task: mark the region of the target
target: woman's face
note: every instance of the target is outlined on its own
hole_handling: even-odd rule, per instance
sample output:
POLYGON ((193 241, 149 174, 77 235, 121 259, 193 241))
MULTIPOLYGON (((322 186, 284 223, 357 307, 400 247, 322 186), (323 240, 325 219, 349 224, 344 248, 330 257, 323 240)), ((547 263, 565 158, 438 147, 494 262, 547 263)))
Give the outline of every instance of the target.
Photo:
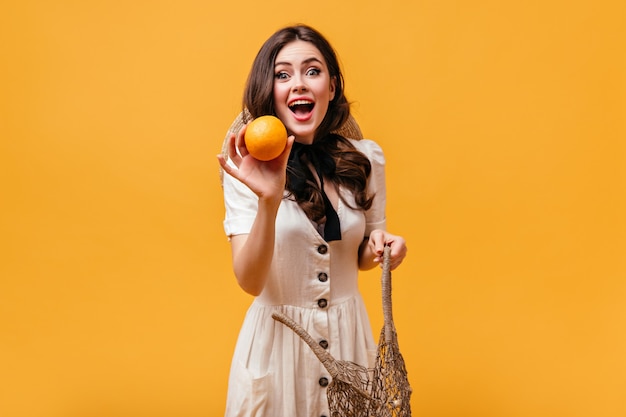
POLYGON ((284 46, 277 55, 275 60, 273 94, 275 109, 277 115, 285 125, 289 133, 295 135, 297 141, 306 144, 312 144, 316 130, 323 120, 328 109, 330 101, 334 98, 335 90, 335 79, 330 77, 326 63, 321 53, 312 43, 300 40, 296 40, 284 46))

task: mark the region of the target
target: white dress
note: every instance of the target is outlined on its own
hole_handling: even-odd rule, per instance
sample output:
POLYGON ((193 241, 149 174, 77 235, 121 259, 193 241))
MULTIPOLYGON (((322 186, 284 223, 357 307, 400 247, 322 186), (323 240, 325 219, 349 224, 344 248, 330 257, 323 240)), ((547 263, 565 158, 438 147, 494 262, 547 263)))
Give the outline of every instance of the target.
MULTIPOLYGON (((293 200, 283 199, 279 208, 276 221, 276 241, 269 279, 261 294, 255 298, 246 315, 239 335, 231 365, 225 417, 330 417, 326 388, 331 377, 309 347, 291 330, 271 317, 274 311, 283 312, 297 322, 337 359, 351 361, 369 367, 373 367, 377 348, 364 304, 358 289, 358 248, 362 241, 373 229, 385 229, 385 188, 384 157, 381 148, 371 140, 352 140, 354 146, 369 158, 372 168, 368 183, 368 191, 375 194, 372 207, 366 212, 350 208, 339 199, 337 212, 341 223, 342 240, 326 242, 299 206, 293 200)), ((254 220, 257 206, 257 197, 244 185, 225 173, 223 181, 226 215, 223 228, 228 236, 249 233, 254 220)), ((345 190, 339 189, 342 196, 352 205, 355 198, 345 190)))

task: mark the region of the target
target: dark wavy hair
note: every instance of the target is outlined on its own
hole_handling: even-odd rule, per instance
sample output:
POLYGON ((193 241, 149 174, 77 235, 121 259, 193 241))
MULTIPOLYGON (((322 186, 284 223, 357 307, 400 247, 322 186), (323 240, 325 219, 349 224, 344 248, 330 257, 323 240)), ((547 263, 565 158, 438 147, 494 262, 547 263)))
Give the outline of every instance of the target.
MULTIPOLYGON (((273 94, 275 75, 275 59, 282 48, 293 41, 300 40, 312 43, 320 51, 328 68, 330 78, 335 80, 335 95, 320 126, 316 129, 314 142, 318 142, 326 153, 335 160, 336 168, 335 173, 329 178, 334 184, 343 186, 353 193, 357 207, 366 210, 372 205, 373 196, 368 196, 366 191, 367 179, 371 171, 371 165, 369 159, 359 151, 346 138, 330 133, 339 129, 350 117, 350 105, 344 93, 344 81, 337 56, 332 46, 321 33, 307 25, 296 25, 283 28, 275 32, 261 47, 253 63, 244 92, 243 105, 254 119, 263 115, 276 115, 273 94)), ((311 219, 319 223, 324 221, 324 204, 320 188, 311 171, 305 168, 305 172, 295 174, 307 177, 305 189, 294 192, 288 177, 286 188, 311 219)))

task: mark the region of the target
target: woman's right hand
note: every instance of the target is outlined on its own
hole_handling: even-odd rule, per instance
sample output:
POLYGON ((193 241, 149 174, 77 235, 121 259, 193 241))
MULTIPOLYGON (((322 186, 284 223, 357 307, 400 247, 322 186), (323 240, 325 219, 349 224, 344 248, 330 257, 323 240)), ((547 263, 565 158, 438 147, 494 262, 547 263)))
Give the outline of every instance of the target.
POLYGON ((228 138, 227 149, 228 158, 233 162, 234 166, 227 163, 227 159, 222 155, 217 156, 220 165, 225 172, 242 182, 252 190, 260 199, 279 200, 283 197, 286 180, 286 168, 288 159, 295 136, 289 136, 284 151, 275 159, 268 161, 261 161, 256 159, 250 155, 246 147, 244 137, 247 125, 245 125, 239 131, 237 135, 233 134, 228 138))

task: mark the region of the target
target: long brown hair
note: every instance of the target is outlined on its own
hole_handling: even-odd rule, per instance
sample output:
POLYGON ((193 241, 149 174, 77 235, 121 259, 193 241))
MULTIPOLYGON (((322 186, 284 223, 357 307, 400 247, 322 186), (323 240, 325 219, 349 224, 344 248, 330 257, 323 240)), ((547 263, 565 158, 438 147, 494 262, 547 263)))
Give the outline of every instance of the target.
MULTIPOLYGON (((312 43, 320 52, 324 59, 328 68, 330 78, 335 80, 335 94, 329 105, 326 115, 315 133, 314 142, 322 142, 322 149, 334 159, 336 167, 335 172, 328 177, 334 184, 343 186, 354 194, 356 206, 367 211, 372 204, 373 196, 368 196, 366 191, 367 179, 371 170, 370 160, 344 138, 330 133, 337 130, 347 121, 350 114, 350 105, 344 93, 344 80, 336 53, 328 41, 320 32, 306 25, 297 25, 283 28, 274 33, 261 47, 253 63, 244 92, 243 105, 254 118, 264 115, 275 115, 273 92, 275 76, 275 59, 282 48, 293 41, 300 40, 312 43)), ((294 192, 288 177, 286 188, 311 219, 319 223, 324 222, 324 204, 320 188, 313 174, 308 168, 297 175, 306 176, 306 185, 304 191, 294 192)))

